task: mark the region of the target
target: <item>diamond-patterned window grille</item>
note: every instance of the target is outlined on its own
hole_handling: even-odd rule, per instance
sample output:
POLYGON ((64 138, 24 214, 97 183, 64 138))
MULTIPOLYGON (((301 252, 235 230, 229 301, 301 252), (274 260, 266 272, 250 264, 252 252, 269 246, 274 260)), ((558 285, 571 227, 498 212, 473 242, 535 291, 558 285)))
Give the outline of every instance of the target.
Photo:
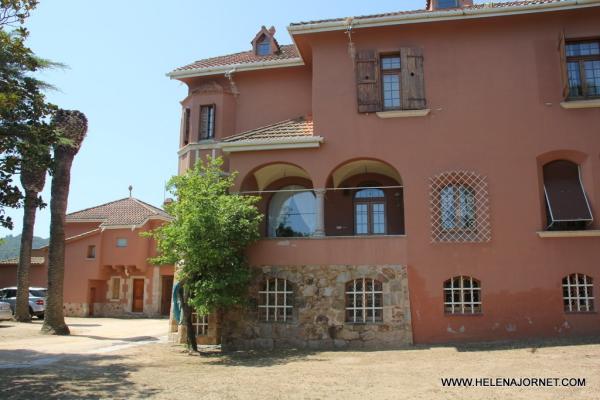
POLYGON ((489 242, 491 238, 490 209, 486 178, 470 171, 459 170, 446 172, 436 175, 430 179, 430 202, 432 242, 453 242, 457 243, 476 242, 489 242))

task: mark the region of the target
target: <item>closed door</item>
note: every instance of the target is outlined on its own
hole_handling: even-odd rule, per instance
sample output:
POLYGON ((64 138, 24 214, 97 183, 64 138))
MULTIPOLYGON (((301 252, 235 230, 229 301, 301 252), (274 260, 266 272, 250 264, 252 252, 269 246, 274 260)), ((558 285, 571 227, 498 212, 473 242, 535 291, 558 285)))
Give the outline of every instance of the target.
POLYGON ((88 314, 90 317, 94 315, 94 305, 96 297, 96 289, 95 287, 91 287, 90 290, 90 296, 89 309, 88 314))
POLYGON ((161 307, 161 315, 169 315, 170 311, 170 307, 172 298, 173 280, 173 276, 163 276, 162 279, 161 307))
POLYGON ((144 279, 133 279, 133 293, 132 312, 143 312, 144 285, 144 279))

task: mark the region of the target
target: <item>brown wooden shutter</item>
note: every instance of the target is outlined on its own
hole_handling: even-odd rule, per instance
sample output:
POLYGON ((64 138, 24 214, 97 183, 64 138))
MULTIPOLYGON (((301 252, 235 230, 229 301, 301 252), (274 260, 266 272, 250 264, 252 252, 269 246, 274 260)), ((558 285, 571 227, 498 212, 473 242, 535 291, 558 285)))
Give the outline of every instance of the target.
POLYGON ((357 100, 359 113, 365 113, 381 111, 381 96, 379 74, 379 61, 377 53, 372 50, 358 51, 356 59, 357 100))
POLYGON ((206 106, 201 106, 200 109, 199 132, 199 138, 200 140, 207 139, 208 135, 209 119, 209 108, 206 106))
POLYGON ((567 66, 566 54, 566 50, 565 35, 563 30, 559 35, 558 48, 560 60, 560 65, 562 84, 562 95, 563 99, 567 99, 569 95, 569 84, 567 66))
POLYGON ((189 142, 190 138, 190 118, 191 112, 190 108, 186 107, 184 111, 184 143, 186 146, 189 142))
POLYGON ((424 72, 423 68, 424 60, 421 48, 401 48, 401 105, 402 109, 414 110, 419 109, 426 109, 426 104, 424 78, 424 72))

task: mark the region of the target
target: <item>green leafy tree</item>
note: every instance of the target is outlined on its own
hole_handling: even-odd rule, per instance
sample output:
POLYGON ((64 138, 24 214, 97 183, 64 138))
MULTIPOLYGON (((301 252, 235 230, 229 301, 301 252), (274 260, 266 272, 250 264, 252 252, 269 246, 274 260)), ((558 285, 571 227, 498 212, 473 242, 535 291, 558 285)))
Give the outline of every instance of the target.
POLYGON ((243 303, 250 278, 250 270, 246 260, 245 251, 248 246, 259 238, 259 226, 262 216, 256 207, 258 197, 230 193, 236 174, 227 175, 221 170, 222 158, 209 159, 201 162, 181 176, 175 176, 167 183, 167 190, 177 199, 166 206, 166 211, 174 217, 173 221, 158 228, 147 235, 156 238, 159 256, 151 260, 154 264, 178 264, 178 279, 183 288, 182 302, 183 314, 188 329, 187 342, 190 348, 197 352, 196 340, 192 328, 191 315, 192 309, 202 315, 216 312, 243 303))

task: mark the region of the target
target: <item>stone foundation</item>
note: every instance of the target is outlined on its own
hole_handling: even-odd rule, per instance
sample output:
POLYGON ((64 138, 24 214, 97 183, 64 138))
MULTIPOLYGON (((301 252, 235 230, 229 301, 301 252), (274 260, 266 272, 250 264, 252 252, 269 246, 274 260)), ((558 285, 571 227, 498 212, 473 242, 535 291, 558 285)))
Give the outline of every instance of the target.
POLYGON ((249 291, 249 301, 246 307, 230 311, 224 316, 222 327, 223 348, 229 350, 241 349, 290 347, 322 349, 341 348, 385 348, 398 347, 412 344, 412 336, 406 267, 397 265, 352 266, 348 265, 335 265, 331 266, 265 266, 254 269, 254 275, 249 291), (356 324, 345 321, 345 286, 347 282, 359 278, 371 278, 382 282, 383 290, 383 322, 356 324), (292 299, 293 308, 291 322, 262 322, 259 310, 259 293, 265 278, 274 278, 287 279, 292 285, 293 290, 292 299))
POLYGON ((65 316, 70 317, 88 317, 89 311, 89 307, 87 303, 64 303, 63 308, 65 316))

